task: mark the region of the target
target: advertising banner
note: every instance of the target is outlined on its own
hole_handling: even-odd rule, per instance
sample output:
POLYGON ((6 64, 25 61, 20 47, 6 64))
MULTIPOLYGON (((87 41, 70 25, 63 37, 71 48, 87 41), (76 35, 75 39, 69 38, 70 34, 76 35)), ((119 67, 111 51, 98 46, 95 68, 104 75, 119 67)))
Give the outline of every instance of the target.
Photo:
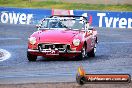
POLYGON ((92 26, 100 27, 104 27, 119 28, 132 28, 132 12, 116 12, 102 11, 89 11, 85 10, 87 11, 81 10, 75 10, 73 11, 74 15, 80 15, 88 17, 89 21, 90 22, 92 26))
POLYGON ((0 23, 4 23, 17 24, 36 24, 42 19, 46 17, 51 15, 51 10, 43 9, 29 9, 25 8, 27 9, 17 8, 12 8, 0 7, 0 23))
POLYGON ((84 10, 57 10, 51 9, 53 10, 47 9, 35 9, 19 8, 14 8, 0 7, 0 23, 4 23, 17 24, 38 24, 40 21, 41 20, 46 17, 53 15, 79 15, 79 16, 81 15, 87 17, 89 20, 89 22, 91 26, 99 27, 103 27, 120 28, 132 28, 132 12, 116 12, 104 11, 100 11, 84 10))

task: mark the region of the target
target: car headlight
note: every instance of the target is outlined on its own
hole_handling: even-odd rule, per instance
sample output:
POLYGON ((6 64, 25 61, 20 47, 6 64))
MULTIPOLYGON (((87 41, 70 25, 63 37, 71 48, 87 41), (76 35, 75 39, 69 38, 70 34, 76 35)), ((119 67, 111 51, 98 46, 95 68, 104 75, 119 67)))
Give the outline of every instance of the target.
POLYGON ((74 39, 73 42, 74 46, 79 46, 80 42, 80 40, 78 39, 74 39))
POLYGON ((30 44, 35 44, 36 42, 36 38, 34 37, 30 37, 29 40, 30 44))

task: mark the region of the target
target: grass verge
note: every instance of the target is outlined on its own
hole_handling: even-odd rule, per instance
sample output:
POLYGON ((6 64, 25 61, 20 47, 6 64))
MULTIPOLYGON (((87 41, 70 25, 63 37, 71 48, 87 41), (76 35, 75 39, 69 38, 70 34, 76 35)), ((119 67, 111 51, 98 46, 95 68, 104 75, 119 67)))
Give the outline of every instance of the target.
POLYGON ((75 10, 75 9, 79 10, 77 9, 82 10, 100 10, 107 11, 105 10, 110 11, 132 11, 132 5, 107 5, 99 4, 95 5, 91 4, 86 4, 74 3, 60 2, 48 0, 49 1, 38 1, 40 2, 35 1, 29 2, 29 0, 0 0, 0 6, 12 7, 27 8, 43 8, 52 9, 50 8, 59 9, 71 9, 75 10))

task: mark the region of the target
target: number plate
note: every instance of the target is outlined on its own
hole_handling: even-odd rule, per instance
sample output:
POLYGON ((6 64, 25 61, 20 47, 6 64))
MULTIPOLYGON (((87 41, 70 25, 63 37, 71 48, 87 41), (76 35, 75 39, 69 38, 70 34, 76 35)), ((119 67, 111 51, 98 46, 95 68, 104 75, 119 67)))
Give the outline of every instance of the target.
POLYGON ((47 52, 46 55, 59 55, 59 51, 57 50, 51 50, 51 52, 47 52))

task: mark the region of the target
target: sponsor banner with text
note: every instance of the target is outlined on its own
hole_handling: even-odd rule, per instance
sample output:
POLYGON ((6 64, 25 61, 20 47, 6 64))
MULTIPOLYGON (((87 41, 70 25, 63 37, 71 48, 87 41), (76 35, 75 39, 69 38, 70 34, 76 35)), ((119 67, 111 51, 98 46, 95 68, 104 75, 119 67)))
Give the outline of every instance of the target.
POLYGON ((19 8, 12 8, 4 7, 0 7, 0 23, 4 23, 17 24, 38 24, 40 21, 41 20, 46 17, 53 15, 79 15, 79 16, 81 15, 87 17, 89 20, 89 22, 91 26, 99 27, 103 27, 120 28, 132 28, 132 12, 116 12, 104 11, 100 11, 84 10, 57 10, 51 9, 53 10, 47 9, 35 9, 19 8))
POLYGON ((26 9, 22 8, 24 9, 20 8, 14 8, 0 7, 0 23, 4 23, 15 24, 37 24, 41 21, 40 20, 46 17, 51 15, 51 10, 43 9, 30 9, 24 8, 26 9))
POLYGON ((89 11, 85 10, 87 11, 81 10, 75 10, 73 11, 74 15, 78 15, 87 16, 89 20, 89 22, 90 22, 92 26, 100 27, 104 27, 119 28, 132 28, 132 12, 116 12, 102 11, 89 11))

